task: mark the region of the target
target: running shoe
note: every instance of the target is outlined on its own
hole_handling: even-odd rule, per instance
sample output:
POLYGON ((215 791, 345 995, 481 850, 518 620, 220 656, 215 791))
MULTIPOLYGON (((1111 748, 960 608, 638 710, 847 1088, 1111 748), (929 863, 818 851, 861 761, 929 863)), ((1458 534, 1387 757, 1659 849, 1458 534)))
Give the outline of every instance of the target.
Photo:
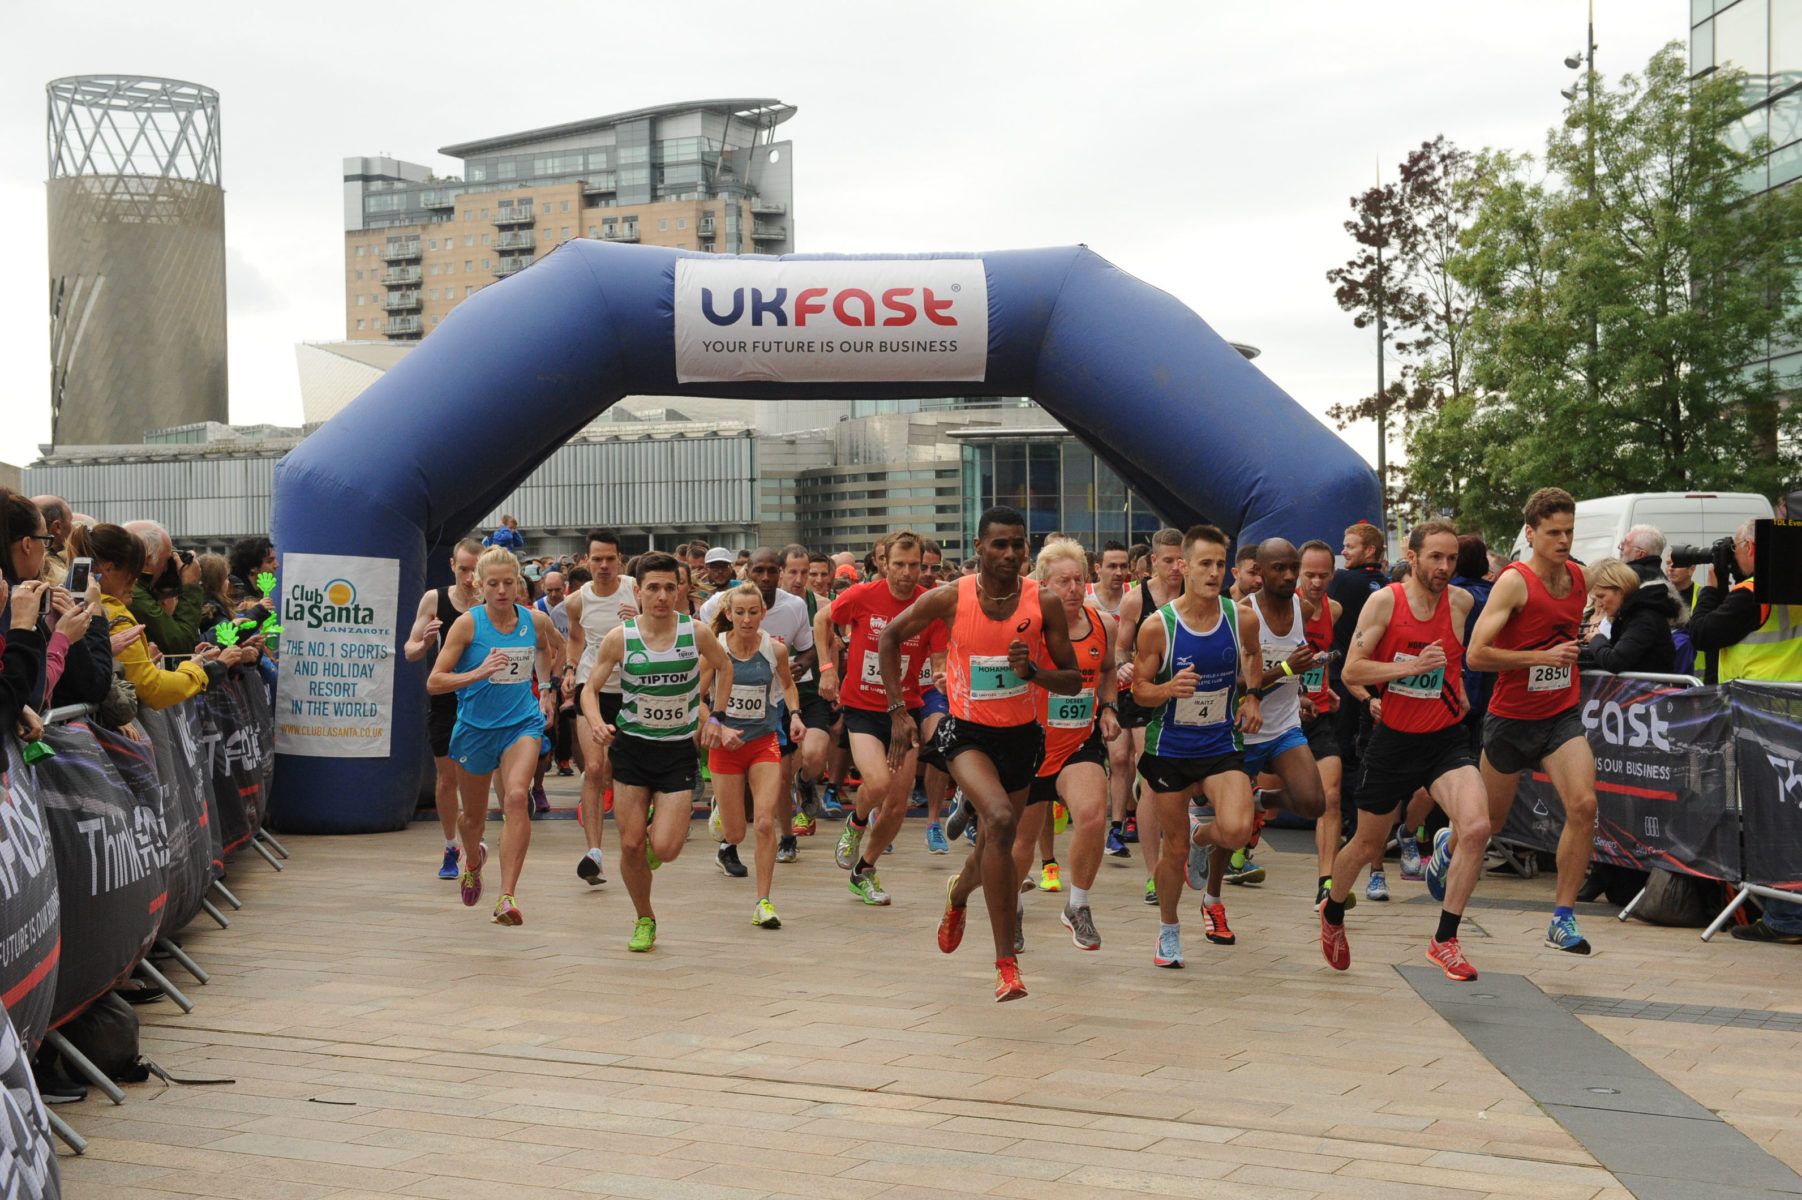
POLYGON ((1229 866, 1223 877, 1226 883, 1238 885, 1251 885, 1260 884, 1266 880, 1266 870, 1252 860, 1248 850, 1242 849, 1233 852, 1229 862, 1229 866))
POLYGON ((576 870, 577 876, 592 886, 597 886, 605 883, 604 865, 600 858, 601 853, 598 849, 583 855, 579 861, 576 870))
POLYGON ((927 804, 927 798, 922 785, 917 780, 910 795, 909 809, 924 809, 927 804))
POLYGON ((1224 904, 1204 904, 1202 909, 1205 937, 1213 944, 1230 946, 1236 944, 1236 937, 1228 926, 1224 904))
POLYGON ((1069 816, 1067 808, 1062 801, 1053 801, 1053 829, 1054 835, 1061 835, 1067 831, 1069 824, 1069 816))
POLYGON ((505 926, 518 926, 523 924, 523 916, 511 895, 503 894, 500 898, 495 907, 492 919, 494 923, 505 926))
POLYGON ((1180 941, 1180 927, 1172 927, 1167 929, 1160 928, 1154 955, 1154 965, 1161 968, 1182 969, 1184 965, 1180 941))
POLYGON ((1429 960, 1441 968, 1446 978, 1458 982, 1468 982, 1478 978, 1478 973, 1465 957, 1458 940, 1456 936, 1444 942, 1430 939, 1427 954, 1429 960))
POLYGON ((1149 877, 1146 881, 1144 889, 1144 903, 1148 906, 1155 906, 1159 902, 1154 879, 1149 877))
POLYGON ((1089 951, 1099 950, 1101 942, 1093 923, 1090 906, 1084 905, 1074 908, 1067 905, 1060 911, 1060 922, 1071 932, 1073 943, 1078 949, 1089 951))
POLYGON ((798 849, 796 840, 792 835, 780 838, 776 858, 777 863, 792 863, 798 861, 798 849))
POLYGON ((797 774, 794 783, 794 789, 795 807, 797 811, 811 813, 816 811, 818 802, 817 790, 815 784, 797 774))
POLYGON ((969 845, 976 846, 978 835, 977 822, 973 813, 964 830, 964 838, 969 845))
POLYGON ((570 777, 574 775, 574 771, 572 767, 569 763, 559 763, 555 771, 559 777, 570 777))
POLYGON ((949 853, 949 843, 942 825, 938 822, 932 822, 926 827, 925 834, 926 845, 930 853, 943 855, 949 853))
POLYGON ((1119 832, 1110 827, 1106 835, 1105 852, 1108 856, 1117 857, 1128 857, 1130 853, 1125 844, 1121 839, 1119 832))
POLYGON ((1040 890, 1053 893, 1062 891, 1061 874, 1059 863, 1054 862, 1045 862, 1042 867, 1038 884, 1040 890))
POLYGON ((1125 843, 1135 843, 1139 841, 1139 834, 1135 816, 1128 816, 1124 822, 1120 836, 1120 840, 1125 843))
POLYGON ((831 819, 838 819, 845 815, 844 810, 838 800, 838 790, 836 785, 828 784, 820 798, 820 812, 822 816, 831 819))
POLYGON ((1407 881, 1421 881, 1424 877, 1424 864, 1418 845, 1412 834, 1404 833, 1398 840, 1398 852, 1400 863, 1401 877, 1407 881))
POLYGON ((632 952, 647 952, 653 949, 656 938, 657 924, 654 918, 640 917, 636 920, 633 932, 628 943, 628 950, 632 952))
POLYGON ((460 873, 458 848, 454 844, 446 846, 438 878, 445 880, 457 879, 460 873))
POLYGON ((1021 881, 1019 887, 1019 892, 1023 894, 1037 890, 1038 884, 1032 873, 1029 870, 1027 874, 1021 881))
POLYGON ((1017 962, 1013 959, 1006 959, 997 963, 997 980, 995 992, 997 1002, 1005 1002, 1026 997, 1028 993, 1021 978, 1017 962))
POLYGON ((1587 955, 1591 953, 1592 948, 1585 938, 1579 933, 1576 920, 1574 916, 1554 917, 1547 930, 1544 945, 1549 948, 1580 955, 1587 955))
POLYGON ((950 877, 947 886, 947 904, 939 925, 937 934, 938 946, 942 953, 949 954, 954 952, 961 943, 964 933, 967 915, 967 908, 953 905, 951 898, 958 878, 955 874, 950 877))
MULTIPOLYGON (((1331 890, 1331 879, 1319 886, 1314 904, 1317 912, 1322 908, 1331 890)), ((1343 905, 1348 912, 1356 907, 1358 899, 1355 889, 1348 893, 1343 905)))
POLYGON ((1015 924, 1013 942, 1015 955, 1023 953, 1025 947, 1024 920, 1023 907, 1016 905, 1015 924))
POLYGON ((851 894, 867 905, 876 906, 888 906, 891 902, 891 896, 883 890, 875 872, 871 870, 861 874, 853 873, 850 878, 848 888, 851 894))
POLYGON ((963 835, 970 823, 972 811, 960 787, 954 791, 951 800, 950 811, 945 823, 945 829, 949 838, 955 839, 963 835))
POLYGON ((791 825, 791 836, 813 836, 816 831, 816 822, 804 809, 796 808, 791 825))
POLYGON ((1330 925, 1322 912, 1320 921, 1322 953, 1328 964, 1336 970, 1343 971, 1349 969, 1351 959, 1344 925, 1330 925))
POLYGON ((1429 893, 1435 901, 1443 901, 1445 894, 1445 877, 1452 855, 1452 837, 1450 828, 1439 830, 1434 839, 1432 852, 1425 864, 1425 879, 1429 893))
POLYGON ((1209 858, 1211 851, 1211 846, 1197 845, 1194 840, 1195 833, 1203 824, 1192 810, 1190 816, 1190 839, 1186 862, 1186 880, 1189 887, 1194 890, 1205 892, 1209 874, 1209 858))
POLYGON ((865 830, 856 826, 851 817, 847 816, 844 823, 843 830, 835 848, 835 862, 840 869, 850 870, 858 860, 863 835, 865 830))
POLYGON ((531 790, 531 796, 533 803, 533 814, 543 814, 549 812, 550 808, 549 801, 542 784, 535 784, 531 790))
POLYGON ((740 860, 736 846, 726 845, 719 848, 716 854, 716 860, 723 873, 730 878, 745 878, 749 872, 740 860))
POLYGON ((707 825, 710 835, 716 842, 724 840, 723 835, 723 824, 717 799, 710 806, 710 810, 707 825))
POLYGON ((1380 870, 1373 870, 1370 875, 1365 894, 1367 899, 1376 902, 1387 902, 1390 898, 1390 893, 1386 881, 1385 873, 1380 870))
POLYGON ((655 851, 648 835, 645 844, 645 854, 649 870, 656 871, 662 865, 662 861, 655 851))
POLYGON ((479 900, 482 892, 480 872, 485 864, 487 854, 485 842, 479 844, 479 854, 474 870, 464 869, 460 877, 460 889, 462 901, 465 906, 474 907, 479 900))
POLYGON ((759 899, 755 907, 751 923, 755 926, 766 929, 780 929, 781 922, 772 903, 768 898, 764 897, 759 899))

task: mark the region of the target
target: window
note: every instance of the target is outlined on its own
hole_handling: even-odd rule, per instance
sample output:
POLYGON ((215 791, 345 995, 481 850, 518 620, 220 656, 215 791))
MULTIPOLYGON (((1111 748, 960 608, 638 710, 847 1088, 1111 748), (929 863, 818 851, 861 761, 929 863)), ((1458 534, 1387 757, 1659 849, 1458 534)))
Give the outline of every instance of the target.
POLYGON ((363 306, 366 302, 366 297, 362 294, 358 294, 356 297, 356 304, 359 306, 363 306))
POLYGON ((560 207, 560 212, 565 213, 570 212, 570 202, 566 200, 561 202, 560 207))
POLYGON ((473 294, 475 287, 472 285, 465 285, 464 292, 465 299, 473 294))
POLYGON ((360 331, 365 329, 366 323, 364 319, 358 319, 356 322, 356 329, 360 331))
POLYGON ((669 228, 669 222, 667 218, 660 218, 658 222, 659 231, 667 231, 669 228))
POLYGON ((361 257, 365 256, 368 247, 364 245, 360 244, 355 247, 355 253, 357 257, 361 257))
POLYGON ((430 250, 436 250, 438 247, 436 239, 429 239, 426 247, 430 250))
POLYGON ((360 269, 355 271, 355 281, 364 281, 364 271, 360 269))
POLYGON ((490 235, 484 232, 481 236, 481 245, 486 246, 490 245, 490 235))
POLYGON ((471 272, 473 269, 473 260, 464 260, 463 269, 466 272, 471 272))
POLYGON ((1735 4, 1717 14, 1714 20, 1715 63, 1724 66, 1730 63, 1745 70, 1744 93, 1748 102, 1756 102, 1768 94, 1769 43, 1767 20, 1767 0, 1739 0, 1735 4))
POLYGON ((569 227, 561 227, 559 233, 559 239, 568 239, 570 235, 570 231, 569 227))
POLYGON ((676 223, 676 227, 679 231, 687 228, 687 222, 686 218, 677 218, 676 223))

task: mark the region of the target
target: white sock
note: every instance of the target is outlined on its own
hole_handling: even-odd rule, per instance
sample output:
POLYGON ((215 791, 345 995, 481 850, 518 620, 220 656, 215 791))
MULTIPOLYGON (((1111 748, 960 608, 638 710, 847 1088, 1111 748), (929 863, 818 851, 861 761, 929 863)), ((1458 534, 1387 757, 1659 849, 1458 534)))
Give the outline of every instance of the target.
POLYGON ((447 839, 445 846, 447 850, 455 850, 459 848, 459 841, 453 838, 454 839, 447 839))
POLYGON ((1160 933, 1180 933, 1180 923, 1170 923, 1168 924, 1160 922, 1160 933))
POLYGON ((1216 905, 1221 903, 1221 898, 1219 894, 1210 892, 1204 894, 1204 903, 1209 906, 1216 905))
POLYGON ((599 865, 603 863, 602 850, 598 848, 592 848, 587 851, 587 857, 593 860, 599 865))
POLYGON ((1072 910, 1079 909, 1087 904, 1088 898, 1088 893, 1087 889, 1077 887, 1073 885, 1069 888, 1069 898, 1068 905, 1072 910))
POLYGON ((719 844, 719 849, 723 851, 731 848, 731 843, 722 840, 719 844))

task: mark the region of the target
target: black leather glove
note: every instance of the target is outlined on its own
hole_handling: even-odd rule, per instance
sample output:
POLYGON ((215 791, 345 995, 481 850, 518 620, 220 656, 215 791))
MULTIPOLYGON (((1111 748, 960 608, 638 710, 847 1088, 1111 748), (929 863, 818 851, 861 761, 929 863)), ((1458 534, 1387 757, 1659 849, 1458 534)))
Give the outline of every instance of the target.
POLYGON ((1736 581, 1737 571, 1737 562, 1732 538, 1722 538, 1714 545, 1711 563, 1712 571, 1711 582, 1724 591, 1736 581))

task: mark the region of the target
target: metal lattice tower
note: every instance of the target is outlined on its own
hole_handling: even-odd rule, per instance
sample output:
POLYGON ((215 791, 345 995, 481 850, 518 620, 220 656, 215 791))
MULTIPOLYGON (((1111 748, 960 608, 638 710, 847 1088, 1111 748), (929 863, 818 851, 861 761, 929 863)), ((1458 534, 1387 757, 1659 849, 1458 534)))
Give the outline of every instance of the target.
POLYGON ((225 287, 219 100, 217 91, 194 83, 145 76, 105 75, 58 78, 47 85, 47 123, 53 440, 59 444, 136 443, 149 429, 226 418, 225 287))

